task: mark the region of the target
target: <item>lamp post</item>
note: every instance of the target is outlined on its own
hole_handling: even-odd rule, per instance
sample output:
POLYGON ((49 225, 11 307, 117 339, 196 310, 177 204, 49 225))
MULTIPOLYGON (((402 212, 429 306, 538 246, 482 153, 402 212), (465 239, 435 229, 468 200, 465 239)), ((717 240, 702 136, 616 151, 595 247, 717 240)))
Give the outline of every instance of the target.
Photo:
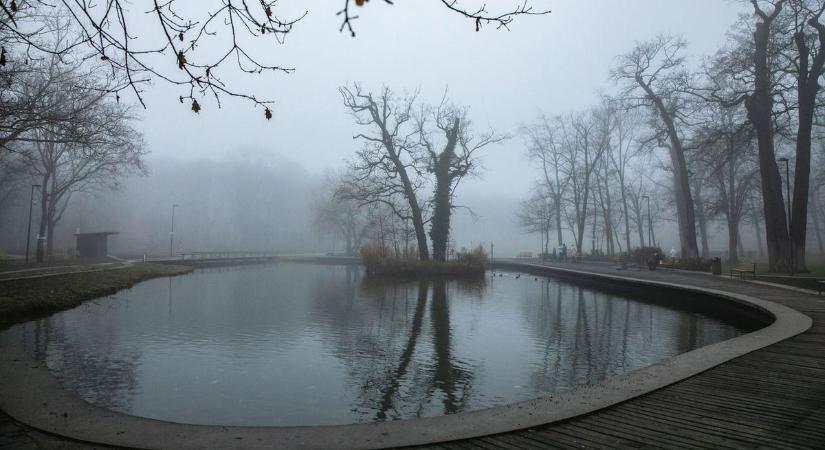
POLYGON ((785 175, 787 199, 787 218, 788 240, 790 248, 790 260, 789 265, 790 275, 794 276, 795 263, 794 250, 794 244, 792 240, 791 229, 791 199, 790 188, 789 165, 789 159, 786 157, 779 157, 776 162, 784 163, 786 175, 785 175))
POLYGON ((647 195, 645 195, 640 198, 646 199, 647 203, 648 228, 648 247, 655 247, 655 243, 653 243, 652 234, 652 220, 650 206, 650 197, 647 195))
POLYGON ((174 257, 174 221, 175 209, 180 206, 177 204, 173 204, 172 207, 171 214, 171 218, 170 241, 170 257, 174 257))
POLYGON ((28 219, 27 235, 26 246, 26 252, 25 261, 27 265, 29 261, 30 242, 31 228, 33 205, 33 195, 35 188, 40 188, 42 185, 31 185, 30 203, 30 207, 28 219))

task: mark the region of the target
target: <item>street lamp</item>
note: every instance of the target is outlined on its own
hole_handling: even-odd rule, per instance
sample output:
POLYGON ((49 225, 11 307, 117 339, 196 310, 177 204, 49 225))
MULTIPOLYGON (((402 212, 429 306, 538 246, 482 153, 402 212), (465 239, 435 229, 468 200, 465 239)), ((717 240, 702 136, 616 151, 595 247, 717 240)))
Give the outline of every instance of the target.
POLYGON ((29 261, 30 242, 31 228, 32 217, 33 203, 33 196, 35 188, 40 188, 42 185, 31 185, 30 203, 30 207, 28 219, 27 237, 26 244, 26 254, 25 261, 27 265, 29 261))
POLYGON ((794 245, 791 234, 791 200, 790 187, 789 166, 789 159, 786 157, 779 157, 776 162, 784 163, 785 167, 786 176, 787 208, 787 218, 788 240, 790 248, 790 260, 789 267, 791 276, 794 276, 795 263, 794 252, 794 245))
POLYGON ((174 257, 174 219, 175 209, 181 205, 175 204, 172 205, 171 215, 171 219, 170 240, 170 257, 174 257))
POLYGON ((655 247, 652 237, 653 232, 652 231, 652 220, 650 206, 650 197, 647 195, 645 195, 640 198, 646 199, 647 203, 648 228, 648 241, 649 247, 655 247))

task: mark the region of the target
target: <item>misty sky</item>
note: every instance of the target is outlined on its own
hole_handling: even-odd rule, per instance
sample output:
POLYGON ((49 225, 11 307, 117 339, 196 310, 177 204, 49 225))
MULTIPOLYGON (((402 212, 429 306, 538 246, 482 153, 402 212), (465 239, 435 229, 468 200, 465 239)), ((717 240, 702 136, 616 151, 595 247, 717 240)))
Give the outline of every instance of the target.
MULTIPOLYGON (((159 83, 145 95, 148 106, 143 124, 149 149, 154 155, 186 158, 225 158, 246 157, 295 160, 313 173, 338 166, 360 146, 351 140, 354 124, 342 105, 337 89, 343 83, 357 81, 372 90, 385 84, 397 91, 421 88, 424 99, 437 102, 446 86, 454 103, 468 105, 476 127, 491 127, 516 135, 519 125, 533 119, 540 108, 549 114, 589 107, 596 99, 596 91, 612 89, 607 73, 616 56, 631 49, 635 40, 647 39, 662 31, 681 34, 689 41, 689 54, 699 56, 714 52, 724 41, 725 33, 743 7, 741 3, 722 0, 587 0, 532 1, 536 9, 547 7, 554 11, 548 16, 518 18, 509 31, 487 29, 474 33, 472 22, 449 13, 437 1, 397 1, 394 7, 375 0, 359 10, 362 18, 356 22, 357 38, 339 32, 338 2, 315 0, 279 1, 281 15, 289 18, 291 9, 307 8, 310 14, 289 34, 283 46, 260 40, 260 53, 271 61, 298 69, 291 75, 238 76, 237 80, 253 89, 258 96, 276 100, 273 120, 267 123, 261 111, 244 102, 226 98, 222 111, 207 99, 201 114, 195 115, 178 102, 179 91, 159 83)), ((486 151, 484 179, 468 181, 463 189, 472 192, 498 190, 509 196, 524 197, 536 174, 529 172, 522 139, 517 135, 510 141, 486 151)))

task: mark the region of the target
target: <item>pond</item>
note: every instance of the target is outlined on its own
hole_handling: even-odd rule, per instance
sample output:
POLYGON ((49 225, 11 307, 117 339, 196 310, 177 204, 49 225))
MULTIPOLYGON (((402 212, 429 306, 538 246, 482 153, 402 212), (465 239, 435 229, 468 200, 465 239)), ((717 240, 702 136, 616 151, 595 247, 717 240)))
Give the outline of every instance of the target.
POLYGON ((465 412, 550 395, 642 368, 696 348, 737 336, 757 327, 750 321, 735 323, 705 307, 686 310, 692 298, 679 298, 675 291, 638 293, 591 287, 521 273, 494 271, 476 279, 415 281, 370 279, 354 266, 282 263, 198 270, 189 275, 146 281, 131 289, 40 320, 17 325, 0 334, 0 340, 20 344, 54 374, 66 388, 92 404, 133 415, 182 423, 221 425, 279 426, 322 425, 382 421, 465 412))

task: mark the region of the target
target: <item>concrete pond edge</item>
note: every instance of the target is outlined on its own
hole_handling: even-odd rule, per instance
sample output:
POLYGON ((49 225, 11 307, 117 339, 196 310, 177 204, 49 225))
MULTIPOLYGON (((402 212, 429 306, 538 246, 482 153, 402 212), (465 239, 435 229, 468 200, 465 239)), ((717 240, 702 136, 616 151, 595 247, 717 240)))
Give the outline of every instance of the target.
POLYGON ((232 448, 273 448, 342 449, 399 447, 457 440, 536 427, 600 410, 651 392, 693 376, 738 357, 805 332, 813 325, 811 318, 793 309, 770 301, 731 292, 688 285, 518 262, 493 263, 495 267, 585 279, 597 279, 650 287, 673 289, 714 296, 766 313, 775 319, 773 323, 756 331, 679 355, 666 361, 561 394, 466 413, 379 423, 304 427, 257 427, 193 425, 161 421, 115 412, 87 403, 65 389, 43 364, 36 362, 20 348, 9 346, 0 347, 0 409, 16 420, 38 430, 77 441, 129 448, 227 449, 232 448))

